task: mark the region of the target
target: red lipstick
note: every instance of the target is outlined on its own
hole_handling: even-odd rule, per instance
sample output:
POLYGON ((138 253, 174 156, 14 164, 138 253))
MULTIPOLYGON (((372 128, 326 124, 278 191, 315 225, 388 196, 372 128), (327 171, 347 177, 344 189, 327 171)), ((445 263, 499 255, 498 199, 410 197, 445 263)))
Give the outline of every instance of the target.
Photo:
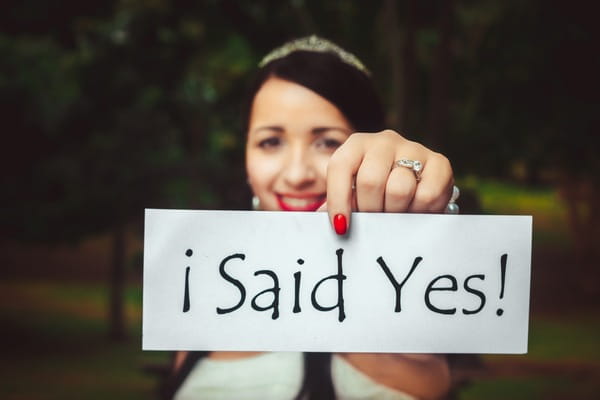
POLYGON ((325 202, 326 198, 325 194, 317 194, 310 193, 306 194, 278 194, 276 195, 279 207, 284 211, 315 211, 325 202))

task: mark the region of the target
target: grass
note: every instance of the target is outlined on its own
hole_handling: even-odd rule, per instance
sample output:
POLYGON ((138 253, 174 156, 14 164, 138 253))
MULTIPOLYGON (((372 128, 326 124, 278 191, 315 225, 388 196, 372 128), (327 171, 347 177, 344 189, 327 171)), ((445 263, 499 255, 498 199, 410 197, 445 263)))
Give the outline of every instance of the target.
POLYGON ((530 341, 528 358, 539 361, 558 360, 568 362, 578 361, 576 362, 597 363, 600 369, 600 343, 599 339, 600 329, 600 321, 596 315, 582 314, 564 315, 559 318, 547 316, 533 316, 530 326, 530 341))
MULTIPOLYGON (((0 283, 0 316, 4 322, 3 337, 7 345, 3 357, 4 361, 0 369, 0 384, 3 400, 28 399, 145 399, 153 397, 156 380, 142 371, 142 364, 167 362, 167 354, 159 352, 141 352, 140 340, 141 289, 132 285, 127 292, 128 323, 130 339, 123 343, 112 343, 106 339, 105 311, 106 291, 101 285, 90 284, 45 282, 33 283, 14 281, 0 283)), ((510 362, 510 358, 540 362, 586 363, 600 367, 600 350, 597 339, 599 323, 593 316, 585 315, 574 316, 532 317, 529 356, 486 356, 487 364, 510 362)), ((544 399, 552 393, 555 398, 571 393, 576 398, 593 398, 592 394, 600 390, 600 385, 592 380, 578 380, 568 375, 563 377, 551 376, 505 376, 477 380, 461 393, 460 399, 544 399)))
POLYGON ((166 353, 142 352, 140 340, 141 291, 139 287, 130 287, 127 292, 127 313, 129 340, 121 343, 112 342, 107 339, 105 318, 106 290, 100 285, 76 283, 60 283, 48 282, 30 283, 16 281, 0 283, 0 317, 4 322, 1 336, 8 345, 3 355, 3 362, 0 368, 0 385, 3 400, 16 399, 147 399, 152 397, 156 387, 156 380, 142 371, 142 365, 152 362, 166 362, 166 353))
MULTIPOLYGON (((600 320, 589 311, 579 311, 575 307, 567 313, 563 312, 545 313, 541 315, 532 315, 530 323, 529 352, 523 356, 484 356, 485 363, 491 367, 504 366, 504 372, 495 376, 487 376, 476 379, 460 393, 459 400, 484 399, 595 399, 600 391, 600 343, 597 338, 600 331, 600 320)), ((534 188, 473 177, 465 177, 458 180, 458 186, 477 193, 483 213, 515 215, 521 214, 534 216, 534 248, 541 252, 552 248, 552 255, 558 249, 564 253, 570 253, 572 241, 567 222, 566 206, 554 188, 534 188)), ((545 264, 537 273, 553 273, 545 264)), ((566 299, 556 299, 557 304, 566 299)))
POLYGON ((507 399, 516 400, 576 399, 595 399, 599 389, 598 385, 590 382, 580 382, 576 379, 556 377, 549 378, 543 377, 515 377, 513 378, 506 378, 494 379, 482 381, 466 389, 461 393, 460 400, 477 400, 481 399, 492 400, 503 400, 507 399))
POLYGON ((567 220, 566 205, 554 188, 548 187, 533 188, 499 181, 482 179, 472 176, 457 179, 457 184, 464 190, 469 190, 477 194, 483 212, 491 214, 520 215, 532 215, 534 223, 534 240, 536 244, 560 245, 565 248, 571 247, 571 240, 567 220))
POLYGON ((523 356, 484 356, 485 363, 492 369, 497 366, 503 367, 500 374, 476 379, 460 393, 460 400, 487 399, 595 399, 600 391, 600 345, 598 338, 600 323, 595 315, 580 314, 573 315, 533 316, 530 326, 529 353, 523 356))

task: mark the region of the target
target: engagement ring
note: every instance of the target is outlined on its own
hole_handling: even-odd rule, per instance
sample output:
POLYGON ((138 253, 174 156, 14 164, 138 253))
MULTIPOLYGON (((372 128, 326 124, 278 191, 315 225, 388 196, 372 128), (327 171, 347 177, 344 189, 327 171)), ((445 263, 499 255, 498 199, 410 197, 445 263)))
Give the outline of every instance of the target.
POLYGON ((420 161, 416 160, 402 159, 398 159, 400 160, 395 161, 394 166, 400 167, 404 167, 412 170, 418 183, 421 179, 421 175, 423 167, 423 165, 420 161))

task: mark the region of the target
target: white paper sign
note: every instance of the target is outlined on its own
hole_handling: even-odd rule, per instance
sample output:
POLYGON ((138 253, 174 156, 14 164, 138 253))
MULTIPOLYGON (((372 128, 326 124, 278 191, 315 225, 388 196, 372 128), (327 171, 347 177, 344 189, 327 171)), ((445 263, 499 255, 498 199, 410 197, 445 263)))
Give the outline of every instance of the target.
POLYGON ((329 223, 327 213, 165 210, 147 209, 145 223, 143 309, 143 348, 147 350, 280 351, 469 353, 523 353, 527 352, 532 224, 531 216, 496 216, 356 213, 352 215, 350 233, 343 237, 336 236, 329 223))

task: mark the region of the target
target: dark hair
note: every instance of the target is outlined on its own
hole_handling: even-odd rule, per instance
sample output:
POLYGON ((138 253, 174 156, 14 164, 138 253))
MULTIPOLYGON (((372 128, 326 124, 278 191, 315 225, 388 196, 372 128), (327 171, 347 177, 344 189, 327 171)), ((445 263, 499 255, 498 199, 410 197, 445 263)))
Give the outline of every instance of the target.
POLYGON ((255 96, 265 82, 271 77, 276 77, 296 83, 309 89, 326 99, 337 107, 347 119, 355 131, 368 132, 375 132, 385 129, 385 116, 382 106, 371 79, 366 73, 343 61, 335 54, 326 52, 296 51, 286 56, 272 61, 260 69, 249 90, 243 112, 243 129, 247 132, 252 104, 255 96))

